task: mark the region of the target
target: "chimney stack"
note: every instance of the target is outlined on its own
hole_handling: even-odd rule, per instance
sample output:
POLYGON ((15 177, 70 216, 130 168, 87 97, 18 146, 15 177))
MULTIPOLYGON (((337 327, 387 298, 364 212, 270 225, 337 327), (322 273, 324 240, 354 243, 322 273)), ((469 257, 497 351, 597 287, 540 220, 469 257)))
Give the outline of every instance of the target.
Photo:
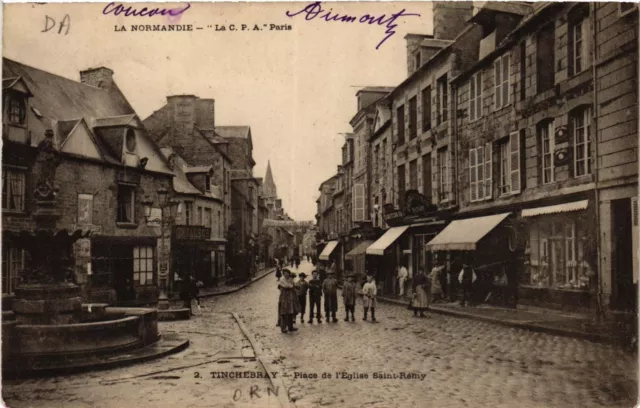
POLYGON ((91 68, 80 72, 80 79, 81 83, 89 85, 103 89, 109 89, 113 84, 113 72, 111 69, 104 67, 100 67, 96 68, 91 68))
POLYGON ((473 15, 473 2, 464 1, 437 1, 433 3, 433 15, 434 29, 433 33, 435 39, 452 40, 466 27, 468 21, 473 15))
POLYGON ((215 124, 215 99, 202 99, 198 98, 195 102, 195 107, 196 123, 199 128, 212 136, 213 136, 214 132, 215 124))
POLYGON ((172 117, 172 134, 171 147, 180 155, 187 155, 193 150, 193 133, 196 117, 196 96, 192 95, 175 95, 173 96, 167 96, 167 103, 170 108, 170 114, 172 117))

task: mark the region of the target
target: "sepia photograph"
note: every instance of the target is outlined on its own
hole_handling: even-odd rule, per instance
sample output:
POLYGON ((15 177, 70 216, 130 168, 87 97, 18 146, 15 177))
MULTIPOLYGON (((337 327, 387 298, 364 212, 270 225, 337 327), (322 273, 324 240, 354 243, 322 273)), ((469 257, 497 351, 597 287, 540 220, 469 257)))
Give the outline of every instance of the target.
POLYGON ((1 395, 4 406, 12 408, 214 408, 387 408, 634 407, 638 405, 638 231, 639 4, 635 2, 388 1, 139 3, 141 2, 5 3, 2 8, 2 253, 1 395))

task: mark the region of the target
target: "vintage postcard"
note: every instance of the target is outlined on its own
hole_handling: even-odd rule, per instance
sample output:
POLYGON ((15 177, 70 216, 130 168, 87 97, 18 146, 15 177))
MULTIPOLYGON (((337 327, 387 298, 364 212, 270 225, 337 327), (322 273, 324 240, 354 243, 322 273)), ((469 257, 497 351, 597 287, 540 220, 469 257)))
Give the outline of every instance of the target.
POLYGON ((300 407, 634 407, 638 400, 638 4, 609 2, 316 2, 250 3, 16 3, 3 6, 2 51, 2 398, 6 407, 300 407))

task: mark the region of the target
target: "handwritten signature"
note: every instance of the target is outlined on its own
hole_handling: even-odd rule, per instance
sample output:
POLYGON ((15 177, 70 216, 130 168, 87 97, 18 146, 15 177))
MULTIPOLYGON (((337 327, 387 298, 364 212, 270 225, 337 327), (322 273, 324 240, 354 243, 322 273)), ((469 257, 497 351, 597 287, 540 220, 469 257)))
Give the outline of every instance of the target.
POLYGON ((116 4, 114 1, 105 6, 102 12, 105 15, 112 14, 117 16, 123 14, 127 17, 131 16, 150 17, 157 15, 175 17, 181 15, 189 9, 191 6, 188 2, 184 8, 174 8, 170 9, 164 8, 150 8, 144 7, 140 9, 133 8, 130 5, 126 6, 122 4, 116 4))
POLYGON ((337 13, 332 13, 332 9, 327 10, 323 9, 320 0, 306 6, 302 9, 296 12, 287 11, 286 15, 291 18, 301 14, 305 14, 305 20, 309 21, 317 18, 322 19, 328 22, 335 21, 349 23, 357 22, 363 24, 386 26, 385 34, 387 35, 377 44, 376 49, 379 49, 381 45, 394 35, 397 25, 396 21, 401 17, 414 16, 420 16, 420 14, 414 13, 406 13, 406 8, 388 16, 384 14, 377 17, 369 14, 365 14, 359 17, 346 15, 341 15, 337 13))

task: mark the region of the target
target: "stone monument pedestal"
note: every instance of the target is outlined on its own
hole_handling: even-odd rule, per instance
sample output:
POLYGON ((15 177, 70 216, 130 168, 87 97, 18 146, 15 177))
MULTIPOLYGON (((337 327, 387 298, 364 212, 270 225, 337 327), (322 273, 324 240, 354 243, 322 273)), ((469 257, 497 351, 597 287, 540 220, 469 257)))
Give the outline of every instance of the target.
POLYGON ((52 284, 24 284, 15 288, 15 298, 13 301, 13 310, 16 316, 16 320, 21 324, 43 325, 60 324, 67 324, 76 322, 80 315, 82 301, 80 295, 80 287, 72 283, 56 283, 52 284))

